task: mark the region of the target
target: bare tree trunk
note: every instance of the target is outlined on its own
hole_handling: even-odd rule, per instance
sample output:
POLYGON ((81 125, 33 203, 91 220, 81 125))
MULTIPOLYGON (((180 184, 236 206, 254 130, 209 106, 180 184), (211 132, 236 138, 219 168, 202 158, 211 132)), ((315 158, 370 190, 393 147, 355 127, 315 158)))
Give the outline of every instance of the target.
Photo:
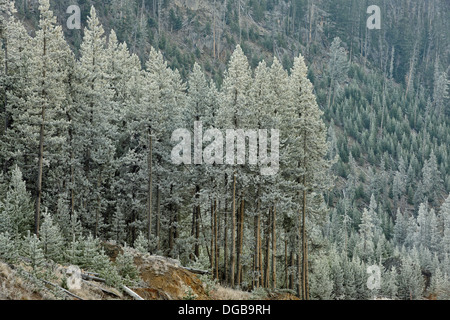
POLYGON ((160 24, 161 18, 161 10, 162 0, 158 0, 158 40, 159 42, 159 38, 161 33, 161 22, 160 24))
POLYGON ((219 277, 218 272, 219 274, 219 257, 218 238, 218 230, 217 207, 217 200, 215 200, 214 203, 214 244, 215 260, 214 258, 215 264, 215 279, 218 279, 219 277))
MULTIPOLYGON (((39 144, 39 157, 38 168, 37 191, 36 205, 35 218, 35 234, 39 239, 40 219, 40 210, 42 195, 43 166, 44 140, 45 126, 46 104, 42 102, 41 117, 42 121, 40 125, 39 144)), ((45 58, 43 58, 44 63, 43 70, 42 96, 42 97, 46 96, 45 86, 46 72, 45 58)), ((47 53, 46 26, 43 29, 43 56, 46 57, 47 53)))
POLYGON ((264 277, 263 260, 263 252, 262 243, 261 230, 262 232, 261 225, 261 214, 259 214, 259 228, 258 226, 259 232, 258 236, 259 244, 259 259, 258 257, 259 263, 259 282, 261 287, 265 286, 264 285, 264 280, 263 275, 264 277))
POLYGON ((260 261, 259 263, 260 255, 260 209, 261 203, 259 197, 259 188, 258 190, 257 210, 257 214, 255 218, 255 246, 254 267, 254 275, 258 278, 256 278, 254 286, 258 287, 259 289, 260 283, 260 261))
POLYGON ((148 134, 149 143, 148 158, 147 157, 148 165, 148 175, 149 173, 148 180, 147 201, 147 237, 149 244, 149 251, 150 249, 151 238, 152 220, 152 188, 153 190, 152 183, 153 179, 152 174, 152 147, 153 143, 152 134, 152 130, 150 127, 148 134))
POLYGON ((236 239, 235 235, 236 227, 236 213, 235 215, 236 209, 236 173, 234 173, 233 182, 233 189, 232 210, 232 217, 231 215, 232 220, 231 237, 232 241, 231 254, 231 259, 230 278, 230 282, 232 287, 236 286, 235 285, 235 274, 236 252, 236 239))
POLYGON ((277 247, 276 234, 276 204, 275 206, 274 204, 272 214, 273 212, 272 225, 272 285, 273 289, 276 289, 277 285, 276 264, 276 254, 277 250, 276 245, 277 247))
MULTIPOLYGON (((303 299, 306 300, 310 300, 308 299, 307 290, 307 286, 308 260, 307 251, 306 218, 306 205, 307 207, 306 198, 306 189, 303 190, 302 209, 302 246, 303 250, 302 269, 303 269, 302 276, 302 283, 303 299)), ((303 185, 305 189, 306 180, 306 177, 304 175, 303 180, 303 185)))
POLYGON ((241 44, 241 38, 242 34, 241 29, 241 5, 240 0, 237 0, 238 6, 238 16, 239 32, 239 44, 241 44))
POLYGON ((216 0, 214 0, 213 5, 213 40, 213 53, 214 61, 216 58, 216 0))
POLYGON ((195 240, 194 249, 194 254, 197 260, 199 257, 199 234, 200 230, 199 223, 199 214, 200 208, 198 203, 200 194, 200 188, 197 184, 196 187, 195 196, 196 202, 193 211, 193 232, 195 240))
POLYGON ((157 215, 156 220, 157 218, 156 225, 156 229, 157 247, 157 251, 161 250, 160 249, 160 237, 161 239, 160 232, 160 199, 161 197, 160 192, 160 188, 158 184, 157 186, 157 215))
POLYGON ((287 237, 285 237, 284 242, 285 247, 284 254, 285 259, 284 263, 285 271, 284 288, 288 288, 288 266, 288 242, 287 237))
MULTIPOLYGON (((4 121, 3 136, 5 136, 9 126, 8 102, 7 93, 8 95, 9 85, 9 80, 8 82, 4 87, 4 102, 3 100, 4 108, 4 121)), ((8 78, 8 48, 7 37, 4 37, 4 57, 5 61, 4 66, 4 73, 7 78, 8 78)), ((8 168, 7 161, 5 161, 3 165, 3 172, 6 174, 8 168)))
POLYGON ((214 277, 215 266, 214 268, 215 259, 215 255, 214 238, 214 233, 215 229, 214 222, 214 200, 211 199, 210 202, 210 232, 211 230, 210 238, 211 255, 210 257, 211 273, 214 277))
MULTIPOLYGON (((294 276, 294 275, 291 270, 291 272, 289 276, 289 289, 294 290, 295 283, 294 276)), ((293 250, 291 248, 290 257, 290 265, 292 270, 294 270, 293 269, 295 265, 295 255, 293 250)))
POLYGON ((99 220, 101 208, 101 198, 100 194, 101 182, 101 171, 100 173, 97 180, 97 207, 96 212, 95 221, 94 238, 98 238, 99 224, 99 220))
POLYGON ((243 241, 244 219, 244 209, 245 201, 242 197, 239 213, 239 221, 238 226, 239 230, 238 237, 238 244, 239 242, 237 261, 237 271, 238 287, 242 286, 241 285, 242 279, 242 261, 243 245, 243 241))
POLYGON ((227 199, 225 199, 224 228, 224 274, 224 279, 225 283, 228 283, 228 242, 228 216, 228 211, 227 213, 228 208, 228 204, 227 199))
POLYGON ((271 221, 272 213, 271 212, 272 208, 270 208, 269 211, 267 220, 265 233, 266 241, 266 248, 265 259, 265 270, 264 275, 265 273, 264 282, 264 286, 265 288, 269 288, 270 273, 269 274, 270 268, 270 238, 271 232, 270 234, 271 221))

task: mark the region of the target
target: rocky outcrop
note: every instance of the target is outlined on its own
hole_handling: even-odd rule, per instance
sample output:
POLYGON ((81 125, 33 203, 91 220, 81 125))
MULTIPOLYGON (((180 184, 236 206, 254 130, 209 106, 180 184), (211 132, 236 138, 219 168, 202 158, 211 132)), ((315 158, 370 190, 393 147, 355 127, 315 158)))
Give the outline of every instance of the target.
POLYGON ((209 299, 202 282, 195 274, 183 268, 178 261, 172 259, 159 256, 143 255, 136 254, 134 259, 135 263, 138 267, 142 281, 149 287, 145 288, 134 288, 133 290, 145 299, 170 300, 197 299, 202 300, 209 299))

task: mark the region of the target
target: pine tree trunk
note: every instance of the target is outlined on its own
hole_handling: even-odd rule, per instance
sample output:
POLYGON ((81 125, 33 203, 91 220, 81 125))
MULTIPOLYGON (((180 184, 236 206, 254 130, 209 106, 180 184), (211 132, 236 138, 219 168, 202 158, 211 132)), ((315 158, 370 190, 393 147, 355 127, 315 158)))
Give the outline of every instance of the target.
POLYGON ((215 266, 214 268, 215 259, 215 255, 214 238, 214 228, 215 230, 214 221, 214 202, 211 198, 210 203, 210 232, 211 230, 210 237, 210 242, 211 254, 210 259, 211 273, 214 277, 215 266))
POLYGON ((265 262, 264 267, 265 265, 264 278, 264 286, 265 288, 269 288, 269 284, 270 276, 269 272, 270 270, 270 238, 271 232, 270 234, 271 221, 272 211, 271 213, 272 208, 270 208, 269 210, 265 231, 265 235, 266 239, 265 248, 266 249, 265 256, 265 262))
POLYGON ((235 215, 236 209, 236 173, 234 173, 233 182, 233 189, 232 210, 232 214, 231 219, 232 217, 231 238, 232 243, 231 250, 231 257, 230 278, 230 283, 233 288, 235 285, 235 274, 236 252, 236 237, 235 233, 236 229, 236 213, 235 215))
MULTIPOLYGON (((37 191, 36 205, 35 218, 35 234, 39 239, 40 219, 40 210, 42 194, 43 167, 44 140, 45 126, 45 116, 46 112, 45 103, 42 103, 41 116, 42 121, 40 125, 39 144, 39 156, 38 168, 37 191)), ((43 70, 42 96, 42 98, 46 96, 45 86, 46 72, 45 58, 43 58, 44 63, 43 70)), ((46 28, 44 26, 43 31, 44 34, 43 39, 43 56, 45 57, 47 54, 46 28)))
POLYGON ((259 188, 258 190, 257 210, 257 214, 255 217, 255 234, 254 236, 255 240, 255 244, 254 265, 254 275, 256 278, 254 285, 258 289, 260 285, 260 275, 259 277, 260 270, 259 268, 260 264, 259 260, 260 256, 260 209, 261 203, 259 197, 259 188))
POLYGON ((100 195, 101 181, 101 172, 97 180, 97 207, 96 212, 95 221, 94 238, 98 238, 99 224, 99 219, 101 208, 101 199, 100 195))
POLYGON ((285 261, 284 262, 285 271, 284 288, 288 288, 288 282, 289 284, 288 277, 288 242, 287 238, 286 236, 284 243, 285 247, 284 254, 285 261))
MULTIPOLYGON (((302 209, 302 246, 303 250, 302 269, 303 270, 302 275, 302 286, 303 298, 304 300, 308 300, 307 291, 306 286, 307 288, 307 281, 308 263, 307 250, 306 227, 306 189, 303 190, 302 209)), ((306 177, 304 175, 303 180, 303 185, 305 189, 306 180, 306 177)))
MULTIPOLYGON (((170 217, 169 222, 169 228, 168 239, 169 249, 168 256, 172 257, 172 253, 174 246, 174 240, 175 232, 174 228, 175 220, 175 215, 173 211, 173 204, 171 201, 169 204, 169 213, 170 217)), ((172 197, 173 184, 170 189, 170 194, 172 197)))
MULTIPOLYGON (((193 205, 192 211, 192 215, 191 232, 191 237, 193 237, 195 236, 196 212, 196 205, 193 205)), ((194 245, 194 250, 189 256, 192 261, 196 260, 194 252, 195 252, 195 243, 194 245)))
POLYGON ((196 202, 193 213, 194 215, 194 226, 193 224, 195 242, 194 249, 194 254, 198 260, 199 256, 199 234, 200 230, 199 221, 199 217, 200 207, 198 203, 200 194, 200 188, 197 184, 196 187, 196 195, 195 193, 196 202))
POLYGON ((213 55, 214 61, 216 58, 216 0, 214 0, 213 5, 213 16, 214 14, 213 21, 213 55))
POLYGON ((243 245, 243 241, 244 219, 244 210, 245 200, 241 198, 241 203, 239 213, 239 221, 238 226, 239 230, 238 235, 238 241, 239 245, 238 247, 237 266, 237 273, 238 287, 240 288, 242 280, 242 261, 243 245))
POLYGON ((277 249, 276 232, 276 207, 274 204, 272 214, 273 212, 272 225, 272 288, 276 290, 277 285, 276 264, 276 253, 277 249))
MULTIPOLYGON (((4 121, 3 136, 5 136, 7 131, 9 127, 9 123, 8 104, 8 100, 7 96, 9 88, 9 80, 6 81, 8 81, 4 87, 4 102, 3 100, 4 108, 4 121)), ((4 37, 4 56, 5 60, 4 67, 4 73, 6 78, 8 79, 8 48, 7 37, 4 37)), ((8 165, 6 160, 3 164, 3 173, 6 174, 8 169, 8 165)))
POLYGON ((157 251, 161 250, 160 249, 160 237, 161 239, 160 232, 160 199, 161 197, 160 192, 160 188, 158 183, 157 188, 157 213, 156 220, 157 218, 156 225, 156 229, 157 247, 157 251))
POLYGON ((227 199, 225 199, 225 203, 224 222, 224 232, 223 230, 224 236, 224 279, 225 283, 228 283, 228 234, 228 211, 227 213, 228 208, 228 204, 227 199))
POLYGON ((291 247, 290 258, 290 262, 291 272, 289 276, 289 289, 294 290, 295 284, 294 273, 293 275, 292 271, 295 265, 295 258, 294 249, 293 251, 291 247))
POLYGON ((215 200, 214 205, 214 244, 215 260, 214 258, 215 264, 215 279, 218 279, 219 277, 219 257, 218 238, 218 230, 217 207, 217 200, 215 200))
POLYGON ((152 134, 152 129, 150 128, 148 133, 149 145, 148 156, 147 160, 148 168, 148 174, 149 174, 148 178, 147 203, 147 237, 149 244, 149 251, 150 249, 151 238, 152 220, 152 179, 153 181, 152 172, 152 147, 153 143, 152 134))

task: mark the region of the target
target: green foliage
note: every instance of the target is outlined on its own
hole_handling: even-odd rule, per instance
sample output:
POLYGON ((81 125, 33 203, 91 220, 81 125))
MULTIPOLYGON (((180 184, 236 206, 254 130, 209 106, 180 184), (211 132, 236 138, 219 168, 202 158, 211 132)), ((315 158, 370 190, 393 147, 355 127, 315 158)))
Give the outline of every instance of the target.
POLYGON ((32 268, 33 275, 39 278, 43 276, 45 272, 45 262, 46 264, 44 253, 41 247, 41 243, 35 234, 31 235, 29 231, 27 235, 24 239, 23 238, 20 248, 21 255, 28 259, 30 267, 32 268))
POLYGON ((43 221, 40 228, 40 244, 45 257, 48 260, 52 260, 56 262, 62 262, 64 254, 65 248, 64 246, 65 244, 63 236, 58 225, 54 223, 53 218, 46 210, 43 214, 43 221))
POLYGON ((134 256, 130 249, 124 246, 123 253, 119 254, 116 260, 116 267, 119 274, 122 278, 125 285, 131 285, 135 283, 139 278, 139 273, 137 268, 134 262, 134 256))
POLYGON ((0 233, 0 260, 10 263, 15 263, 17 260, 19 252, 18 253, 17 246, 17 242, 11 237, 9 233, 5 232, 7 233, 0 233))
POLYGON ((18 239, 32 229, 34 213, 34 207, 32 202, 30 193, 26 190, 26 186, 22 176, 21 170, 16 165, 12 171, 12 172, 8 190, 5 198, 0 204, 0 232, 8 232, 17 239, 18 239))

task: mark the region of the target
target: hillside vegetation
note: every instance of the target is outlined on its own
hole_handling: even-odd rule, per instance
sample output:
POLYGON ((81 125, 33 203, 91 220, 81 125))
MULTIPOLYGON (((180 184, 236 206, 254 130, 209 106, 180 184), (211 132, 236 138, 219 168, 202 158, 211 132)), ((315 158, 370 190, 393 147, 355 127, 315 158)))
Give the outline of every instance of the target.
MULTIPOLYGON (((377 296, 394 299, 450 298, 450 104, 448 86, 450 54, 450 4, 446 1, 366 1, 296 0, 80 1, 82 30, 68 30, 66 25, 68 1, 0 1, 3 14, 1 23, 0 118, 0 260, 11 263, 30 258, 34 278, 46 277, 38 272, 45 261, 89 267, 118 287, 127 279, 128 266, 124 269, 107 259, 99 243, 109 240, 154 254, 178 259, 182 265, 211 272, 211 281, 250 292, 261 289, 286 289, 304 299, 368 299, 377 296), (192 135, 201 123, 205 132, 210 128, 244 130, 280 130, 280 157, 276 175, 262 175, 259 165, 222 165, 227 158, 216 150, 208 155, 216 161, 214 165, 198 164, 196 154, 190 163, 173 163, 173 148, 196 142, 173 134, 184 127, 192 135), (381 30, 367 29, 368 5, 381 7, 381 30), (367 285, 369 265, 381 268, 381 286, 372 290, 367 285)), ((272 157, 277 149, 272 131, 267 150, 272 157)))

